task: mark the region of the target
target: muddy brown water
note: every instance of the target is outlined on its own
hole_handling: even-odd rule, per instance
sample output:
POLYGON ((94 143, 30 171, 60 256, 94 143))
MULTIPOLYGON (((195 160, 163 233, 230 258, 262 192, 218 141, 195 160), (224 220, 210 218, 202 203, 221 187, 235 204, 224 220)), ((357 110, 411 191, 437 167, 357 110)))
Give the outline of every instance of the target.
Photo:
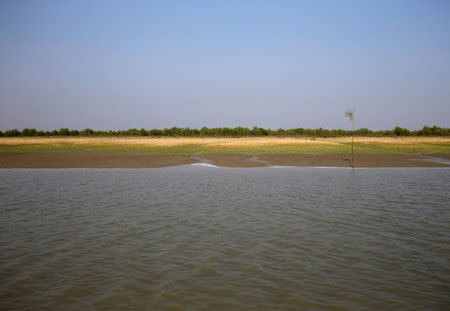
POLYGON ((445 310, 450 305, 450 168, 370 168, 366 169, 273 167, 236 169, 214 167, 210 163, 175 167, 140 169, 0 169, 0 310, 413 310, 445 310))

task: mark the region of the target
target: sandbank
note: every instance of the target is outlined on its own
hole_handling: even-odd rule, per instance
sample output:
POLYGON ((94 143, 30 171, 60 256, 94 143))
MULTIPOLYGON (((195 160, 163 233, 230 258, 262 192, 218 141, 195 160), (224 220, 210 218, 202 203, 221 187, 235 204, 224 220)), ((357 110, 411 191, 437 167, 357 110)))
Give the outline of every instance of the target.
MULTIPOLYGON (((253 156, 234 154, 208 154, 196 156, 163 155, 141 154, 114 154, 92 153, 73 154, 69 153, 14 153, 0 153, 0 168, 151 168, 182 165, 197 163, 208 163, 222 167, 259 167, 276 165, 283 166, 310 166, 333 167, 349 167, 351 155, 343 154, 269 154, 257 156, 253 156)), ((425 156, 393 155, 355 155, 355 167, 450 167, 450 165, 438 162, 424 161, 431 157, 425 156)), ((443 158, 450 158, 446 155, 434 155, 443 158)))
MULTIPOLYGON (((258 167, 275 165, 290 166, 314 166, 349 167, 351 156, 351 137, 314 138, 308 137, 0 137, 0 168, 146 168, 181 165, 202 162, 225 167, 258 167)), ((355 137, 355 167, 449 167, 448 162, 432 162, 433 157, 450 160, 450 137, 355 137)))

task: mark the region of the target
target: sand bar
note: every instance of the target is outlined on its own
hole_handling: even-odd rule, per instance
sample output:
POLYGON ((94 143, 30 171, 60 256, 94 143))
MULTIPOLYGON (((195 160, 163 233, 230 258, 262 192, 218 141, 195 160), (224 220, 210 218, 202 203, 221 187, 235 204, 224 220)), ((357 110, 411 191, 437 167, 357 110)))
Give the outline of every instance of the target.
MULTIPOLYGON (((300 137, 154 137, 0 137, 0 168, 136 168, 172 166, 202 162, 225 167, 257 167, 274 165, 293 166, 315 166, 350 167, 351 137, 322 138, 300 137)), ((450 137, 355 137, 355 167, 449 167, 448 162, 431 162, 432 158, 450 159, 450 137)))
MULTIPOLYGON (((232 154, 207 154, 200 157, 171 155, 127 154, 113 154, 91 153, 78 154, 62 153, 0 153, 0 168, 150 168, 181 165, 203 162, 223 167, 258 167, 275 165, 288 166, 313 166, 336 167, 349 167, 350 155, 338 154, 311 155, 299 154, 273 154, 257 156, 252 156, 232 154)), ((429 157, 422 157, 399 155, 355 155, 355 167, 450 167, 450 165, 436 162, 421 161, 418 159, 425 159, 429 157)))

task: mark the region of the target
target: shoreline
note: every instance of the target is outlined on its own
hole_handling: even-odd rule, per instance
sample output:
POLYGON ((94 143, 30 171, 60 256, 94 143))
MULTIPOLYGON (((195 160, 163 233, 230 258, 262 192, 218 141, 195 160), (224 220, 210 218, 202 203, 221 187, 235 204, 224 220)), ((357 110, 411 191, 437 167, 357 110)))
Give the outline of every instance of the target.
MULTIPOLYGON (((204 163, 224 167, 303 166, 316 167, 350 167, 351 151, 351 137, 320 138, 314 139, 303 137, 240 137, 236 138, 218 137, 172 137, 166 138, 120 137, 0 137, 0 168, 147 168, 182 165, 196 163, 204 163)), ((450 137, 355 137, 355 167, 450 167, 450 137)))
MULTIPOLYGON (((201 163, 222 167, 237 167, 235 168, 278 166, 313 167, 350 167, 350 161, 351 155, 347 154, 267 154, 254 156, 239 154, 204 154, 196 156, 172 155, 160 155, 136 153, 117 154, 109 153, 48 153, 44 152, 34 153, 19 153, 9 152, 0 154, 0 169, 13 168, 153 168, 201 163)), ((384 167, 450 167, 450 154, 430 154, 426 156, 412 155, 389 155, 355 154, 355 168, 384 167), (442 158, 442 162, 433 162, 433 158, 438 161, 442 158)))

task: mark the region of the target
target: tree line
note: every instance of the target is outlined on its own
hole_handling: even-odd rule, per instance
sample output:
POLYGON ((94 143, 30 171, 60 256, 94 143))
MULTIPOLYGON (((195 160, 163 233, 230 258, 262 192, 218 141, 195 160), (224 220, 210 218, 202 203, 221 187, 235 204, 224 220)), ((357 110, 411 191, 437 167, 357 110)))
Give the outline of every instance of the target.
POLYGON ((357 136, 450 136, 450 128, 443 128, 436 126, 425 126, 419 130, 409 130, 398 126, 391 130, 379 130, 375 131, 365 128, 361 128, 354 131, 350 130, 336 129, 325 129, 321 128, 313 129, 298 128, 286 129, 281 128, 276 130, 270 129, 266 129, 255 126, 251 129, 247 127, 239 127, 231 128, 227 127, 217 128, 211 128, 203 127, 200 129, 175 127, 160 129, 152 129, 148 130, 143 128, 139 129, 133 128, 125 130, 108 130, 110 131, 94 130, 88 128, 81 130, 62 128, 58 130, 45 131, 32 128, 6 130, 5 132, 0 131, 0 136, 6 136, 10 137, 19 136, 24 136, 28 137, 37 136, 131 136, 149 136, 156 137, 161 136, 172 137, 181 136, 185 137, 208 136, 242 137, 247 136, 294 136, 327 137, 350 136, 353 134, 357 136))

